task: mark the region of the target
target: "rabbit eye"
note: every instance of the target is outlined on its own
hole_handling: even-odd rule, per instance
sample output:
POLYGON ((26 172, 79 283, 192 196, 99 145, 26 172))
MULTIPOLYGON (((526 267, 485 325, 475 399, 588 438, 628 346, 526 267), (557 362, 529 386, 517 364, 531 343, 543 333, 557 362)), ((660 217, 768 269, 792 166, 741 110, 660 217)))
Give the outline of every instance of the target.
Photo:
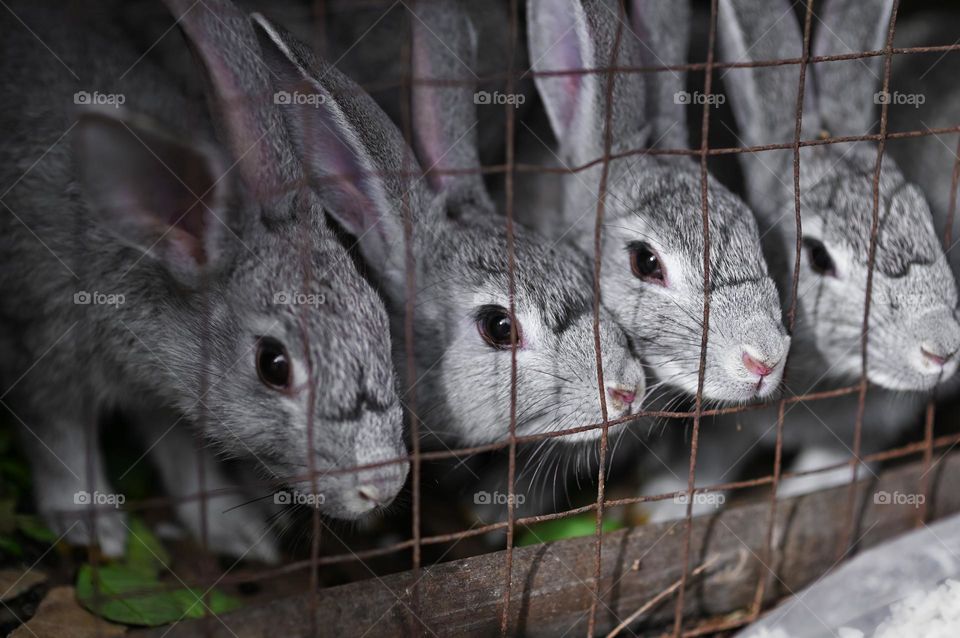
POLYGON ((659 257, 654 249, 644 242, 633 242, 628 247, 630 257, 631 269, 635 277, 642 280, 662 285, 666 285, 664 270, 663 266, 659 257))
MULTIPOLYGON (((481 307, 476 314, 476 323, 479 334, 487 344, 496 349, 511 349, 511 330, 512 322, 508 310, 500 306, 490 305, 481 307)), ((520 346, 520 332, 518 324, 517 329, 517 345, 520 346)))
POLYGON ((821 276, 836 276, 836 271, 834 263, 828 251, 823 243, 818 240, 806 238, 802 241, 807 250, 808 258, 812 269, 821 276))
POLYGON ((258 340, 256 352, 256 365, 259 378, 267 386, 277 390, 286 390, 291 384, 291 367, 289 357, 285 348, 280 342, 273 338, 263 337, 258 340))

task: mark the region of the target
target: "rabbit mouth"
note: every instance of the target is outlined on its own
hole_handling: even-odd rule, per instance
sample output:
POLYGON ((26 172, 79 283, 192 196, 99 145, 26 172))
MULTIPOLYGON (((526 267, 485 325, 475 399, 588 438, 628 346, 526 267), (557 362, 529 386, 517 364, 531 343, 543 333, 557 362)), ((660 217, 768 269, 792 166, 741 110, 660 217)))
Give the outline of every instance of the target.
POLYGON ((952 378, 957 368, 957 361, 952 361, 943 366, 939 371, 923 371, 904 366, 890 370, 877 368, 868 371, 868 377, 871 383, 888 390, 907 392, 922 392, 929 391, 952 378))

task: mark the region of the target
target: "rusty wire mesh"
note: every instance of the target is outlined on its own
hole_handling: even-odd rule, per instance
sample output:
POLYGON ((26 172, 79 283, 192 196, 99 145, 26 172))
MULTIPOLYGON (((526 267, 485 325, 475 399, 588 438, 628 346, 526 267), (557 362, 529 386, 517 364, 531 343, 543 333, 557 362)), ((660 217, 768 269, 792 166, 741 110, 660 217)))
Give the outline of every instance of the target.
MULTIPOLYGON (((683 573, 677 592, 672 635, 696 635, 739 627, 757 618, 762 611, 767 577, 759 578, 750 615, 729 622, 717 621, 693 628, 686 626, 683 610, 689 575, 693 494, 714 491, 769 487, 769 514, 765 524, 765 560, 771 551, 779 483, 785 478, 823 472, 849 465, 853 483, 858 464, 921 456, 925 470, 933 466, 935 450, 949 449, 960 442, 960 435, 934 437, 935 402, 932 397, 924 414, 924 439, 882 452, 860 457, 864 409, 868 388, 866 335, 878 232, 880 167, 887 140, 960 133, 960 124, 946 128, 893 132, 888 131, 888 103, 881 104, 880 129, 876 134, 802 139, 803 95, 807 67, 815 63, 883 57, 883 91, 889 91, 893 56, 958 51, 960 44, 903 48, 892 47, 900 1, 895 1, 884 49, 840 55, 812 56, 809 47, 815 1, 807 2, 803 27, 803 55, 799 58, 725 64, 714 59, 718 0, 711 0, 706 62, 652 67, 618 65, 616 53, 607 67, 542 75, 601 74, 611 97, 616 74, 702 71, 705 75, 703 95, 712 95, 714 72, 720 69, 789 65, 800 68, 799 93, 796 102, 796 130, 794 142, 745 147, 711 148, 708 141, 711 123, 711 105, 703 104, 699 149, 643 148, 612 154, 608 109, 604 155, 572 169, 518 163, 515 159, 515 109, 506 104, 505 163, 481 168, 483 174, 503 174, 506 186, 504 205, 511 291, 514 277, 514 176, 519 173, 576 173, 598 165, 603 167, 595 227, 594 290, 594 331, 602 421, 553 432, 524 435, 516 434, 516 349, 512 355, 510 436, 504 441, 449 450, 421 450, 415 387, 404 393, 412 448, 408 456, 326 473, 341 474, 399 463, 411 463, 411 538, 376 548, 321 556, 321 543, 330 530, 316 509, 312 511, 310 557, 274 568, 207 574, 196 586, 265 580, 309 569, 312 608, 307 610, 314 635, 325 633, 314 624, 320 593, 319 569, 333 564, 359 561, 390 554, 410 551, 414 582, 423 566, 422 548, 505 530, 506 541, 500 621, 501 634, 510 635, 511 605, 516 604, 512 568, 516 527, 592 512, 596 515, 594 568, 588 634, 595 635, 603 546, 602 522, 605 509, 673 498, 675 493, 612 499, 606 496, 605 462, 598 463, 596 501, 590 504, 543 515, 517 517, 513 504, 518 445, 600 429, 600 459, 607 459, 609 431, 649 417, 678 422, 692 419, 683 552, 676 559, 683 573), (832 390, 778 398, 768 403, 706 409, 702 397, 710 309, 709 210, 707 195, 708 157, 780 150, 792 150, 795 222, 800 230, 800 148, 854 141, 877 142, 878 152, 873 184, 873 222, 869 244, 866 310, 863 321, 861 382, 832 390), (599 329, 600 297, 600 236, 604 213, 606 170, 611 160, 638 154, 692 156, 698 160, 701 172, 701 211, 704 235, 703 326, 697 396, 692 411, 641 410, 621 418, 607 419, 599 329), (508 451, 508 519, 452 533, 422 535, 421 468, 424 462, 465 457, 495 450, 508 451), (772 471, 764 477, 707 486, 696 486, 698 441, 701 418, 753 410, 772 404, 778 406, 777 435, 772 471), (853 394, 859 398, 851 461, 796 474, 782 471, 782 449, 785 408, 795 402, 824 400, 853 394)), ((407 298, 404 325, 407 379, 415 379, 413 326, 416 319, 412 217, 405 201, 404 224, 407 298)), ((402 128, 408 142, 412 137, 408 98, 413 84, 449 84, 450 80, 404 77, 398 82, 362 87, 369 92, 395 87, 401 89, 402 128)), ((788 333, 794 333, 801 252, 799 231, 791 300, 787 312, 788 333)), ((515 69, 513 53, 504 73, 482 77, 480 81, 505 80, 509 90, 522 75, 533 76, 538 72, 515 69)), ((944 232, 944 247, 951 246, 960 158, 953 168, 953 186, 948 223, 944 232)), ((418 617, 419 602, 415 585, 405 608, 414 634, 425 633, 418 617)), ((205 524, 209 500, 225 490, 203 490, 175 502, 196 501, 205 524)), ((139 511, 170 506, 175 498, 153 498, 130 504, 126 510, 139 511)), ((510 0, 511 43, 518 39, 522 2, 510 0)), ((93 466, 96 418, 89 418, 87 465, 93 466)), ((299 247, 305 283, 315 275, 305 245, 299 247)), ((840 553, 845 554, 853 541, 853 501, 840 553)), ((286 481, 317 480, 313 456, 308 454, 309 472, 300 476, 283 477, 286 481)), ((332 11, 320 0, 316 1, 317 32, 323 34, 323 19, 332 11)), ((313 440, 313 409, 308 409, 308 437, 313 440)), ((289 185, 292 191, 317 185, 313 182, 289 185)), ((203 485, 203 456, 198 454, 198 467, 203 485)), ((931 482, 924 478, 921 491, 928 495, 931 482)), ((406 177, 420 177, 419 171, 411 166, 406 177)), ((918 522, 927 516, 926 507, 917 511, 918 522)), ((275 481, 264 481, 259 487, 278 487, 275 481)), ((363 6, 381 7, 384 3, 372 0, 363 6)), ((206 524, 200 542, 208 547, 206 524)), ((95 522, 98 508, 91 503, 90 513, 95 522)), ((404 49, 404 59, 410 60, 410 42, 404 49)), ((618 46, 624 22, 621 18, 617 35, 618 46)), ((466 169, 448 172, 461 174, 474 171, 466 169)), ((203 384, 209 383, 209 374, 203 374, 203 384)), ((311 387, 309 403, 316 401, 311 387)), ((91 553, 95 570, 97 553, 91 553)), ((621 17, 627 9, 620 2, 621 17)))

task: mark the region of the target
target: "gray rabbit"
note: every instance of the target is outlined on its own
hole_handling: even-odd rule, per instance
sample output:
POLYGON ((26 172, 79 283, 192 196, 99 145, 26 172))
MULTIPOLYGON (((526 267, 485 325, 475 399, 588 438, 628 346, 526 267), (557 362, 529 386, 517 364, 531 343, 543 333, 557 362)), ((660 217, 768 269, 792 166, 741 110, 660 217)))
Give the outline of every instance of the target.
MULTIPOLYGON (((600 423, 601 417, 593 326, 592 286, 585 256, 564 244, 554 245, 515 226, 514 324, 511 316, 505 220, 496 215, 478 174, 442 176, 435 168, 477 169, 474 91, 417 86, 413 98, 417 148, 429 171, 425 174, 398 129, 367 94, 280 29, 257 17, 260 38, 285 54, 266 56, 282 90, 313 97, 283 105, 300 157, 318 188, 344 174, 369 175, 376 167, 389 172, 382 180, 360 179, 349 196, 366 205, 333 208, 330 213, 358 240, 361 254, 386 298, 398 347, 394 356, 398 370, 407 370, 405 320, 408 306, 413 312, 414 376, 405 380, 416 392, 416 413, 432 444, 463 446, 505 441, 509 433, 511 398, 511 335, 516 337, 516 433, 523 435, 600 423), (407 288, 403 211, 409 214, 414 289, 407 288)), ((428 21, 438 29, 468 34, 471 30, 462 13, 444 5, 417 9, 423 23, 415 20, 414 57, 417 72, 427 77, 469 74, 472 46, 466 37, 439 42, 421 29, 428 21)), ((643 370, 625 335, 604 312, 599 329, 609 419, 625 416, 638 407, 645 390, 643 370)), ((601 430, 593 428, 563 437, 564 442, 596 440, 601 430)))
MULTIPOLYGON (((417 7, 414 3, 376 4, 359 5, 320 12, 314 0, 241 0, 242 6, 261 13, 272 22, 285 28, 320 55, 335 61, 336 68, 366 90, 391 119, 398 124, 404 122, 405 101, 409 91, 402 77, 409 72, 407 48, 411 42, 409 24, 417 7)), ((457 10, 464 12, 481 50, 472 65, 474 73, 483 80, 477 86, 494 99, 505 92, 505 74, 511 55, 515 68, 526 68, 522 33, 510 31, 510 0, 485 0, 481 2, 466 2, 457 10), (516 42, 510 40, 511 34, 516 36, 516 42)), ((505 108, 481 108, 477 114, 477 147, 484 164, 500 163, 505 139, 505 108)), ((533 103, 534 84, 529 80, 515 84, 514 92, 523 93, 514 104, 514 112, 520 117, 533 103)), ((459 0, 439 0, 440 5, 456 4, 459 0)))
MULTIPOLYGON (((879 182, 879 225, 869 322, 867 376, 871 385, 863 419, 862 455, 888 448, 900 431, 917 422, 926 394, 955 374, 960 343, 960 325, 956 320, 957 289, 932 221, 930 209, 919 189, 906 180, 891 157, 884 155, 879 182)), ((877 146, 870 142, 803 146, 800 151, 800 198, 802 229, 796 324, 787 378, 791 394, 799 395, 855 384, 861 375, 861 347, 877 146)), ((807 68, 801 140, 820 135, 865 135, 878 124, 875 96, 880 87, 882 58, 822 62, 807 68)), ((730 68, 723 77, 745 145, 794 143, 799 65, 730 68)), ((720 0, 718 22, 720 53, 727 62, 753 62, 802 57, 801 30, 789 2, 764 0, 720 0)), ((785 299, 789 299, 796 245, 794 210, 793 151, 788 149, 742 154, 749 201, 776 242, 770 254, 781 254, 779 275, 785 299)), ((788 405, 783 433, 785 449, 800 452, 791 469, 799 472, 850 460, 857 410, 857 395, 788 405)), ((720 420, 703 428, 700 484, 731 481, 753 449, 774 445, 778 410, 773 407, 720 420)), ((819 27, 812 44, 812 55, 831 55, 884 48, 892 1, 827 0, 814 6, 819 27)), ((846 467, 838 472, 795 480, 782 486, 781 495, 802 492, 851 478, 846 467)))
MULTIPOLYGON (((67 5, 16 3, 4 14, 3 99, 0 156, 5 176, 0 237, 4 379, 3 404, 21 426, 33 470, 38 507, 56 531, 75 543, 95 540, 108 555, 121 554, 127 534, 122 511, 98 506, 95 535, 87 526, 87 508, 113 495, 97 444, 96 423, 101 412, 115 407, 130 415, 173 497, 194 494, 200 489, 189 426, 208 443, 202 449, 208 490, 231 485, 216 456, 247 458, 270 480, 291 479, 292 486, 328 515, 352 520, 388 503, 406 482, 406 462, 348 473, 346 469, 405 456, 400 406, 391 362, 388 320, 379 297, 362 278, 324 219, 324 212, 351 202, 297 187, 304 182, 247 17, 225 0, 193 4, 172 0, 168 3, 197 53, 208 82, 215 123, 228 152, 215 142, 206 108, 182 95, 183 80, 162 71, 94 6, 75 12, 67 5), (319 472, 314 481, 303 478, 312 467, 319 472)), ((206 531, 212 548, 272 560, 277 554, 260 511, 252 506, 224 512, 245 499, 235 493, 209 498, 206 531)), ((198 501, 178 502, 180 515, 198 536, 201 526, 198 501)))
MULTIPOLYGON (((891 131, 910 131, 954 127, 960 123, 960 111, 956 81, 958 58, 955 52, 943 53, 939 51, 925 54, 907 54, 894 56, 890 93, 887 97, 891 131)), ((935 228, 942 240, 949 221, 952 192, 952 176, 956 159, 956 134, 944 134, 889 141, 887 150, 902 168, 904 175, 920 187, 929 201, 935 222, 935 228)), ((898 19, 895 45, 899 47, 929 46, 953 43, 957 38, 956 7, 948 9, 931 10, 898 19)), ((960 252, 955 245, 960 233, 960 216, 955 213, 951 230, 951 241, 946 252, 955 276, 960 272, 960 252)))
MULTIPOLYGON (((551 209, 546 198, 528 210, 532 222, 593 252, 594 232, 606 134, 612 141, 600 253, 603 302, 643 350, 645 361, 660 384, 691 396, 697 392, 703 316, 703 235, 700 168, 691 158, 621 153, 641 148, 686 146, 681 73, 615 73, 611 104, 607 104, 608 74, 602 71, 564 75, 545 75, 549 72, 629 66, 673 64, 685 62, 689 7, 686 2, 636 3, 632 25, 618 22, 619 3, 606 0, 527 1, 530 59, 555 138, 559 140, 558 163, 568 167, 597 163, 590 168, 562 176, 560 210, 551 209)), ((771 396, 777 390, 790 340, 783 329, 777 290, 766 268, 754 216, 739 199, 711 178, 708 183, 711 288, 710 315, 703 395, 708 401, 741 402, 771 396)))

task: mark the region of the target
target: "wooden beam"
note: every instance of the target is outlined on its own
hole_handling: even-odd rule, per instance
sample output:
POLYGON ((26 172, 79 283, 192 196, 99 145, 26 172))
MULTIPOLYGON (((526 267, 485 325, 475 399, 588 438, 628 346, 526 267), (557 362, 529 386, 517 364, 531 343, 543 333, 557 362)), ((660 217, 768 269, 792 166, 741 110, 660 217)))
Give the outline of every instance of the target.
MULTIPOLYGON (((684 611, 691 620, 731 613, 749 607, 760 575, 768 579, 766 592, 768 601, 791 595, 835 565, 839 540, 843 538, 849 487, 845 486, 779 502, 774 539, 774 555, 770 566, 760 565, 769 505, 758 503, 723 509, 718 514, 699 517, 693 523, 689 569, 716 559, 716 564, 688 584, 684 611)), ((419 609, 411 610, 411 574, 406 572, 325 589, 320 593, 316 624, 324 635, 406 636, 418 622, 424 635, 491 636, 499 633, 499 614, 502 597, 504 551, 422 568, 419 586, 419 609)), ((583 635, 586 630, 594 567, 593 536, 514 549, 511 635, 540 636, 583 635)), ((601 595, 597 617, 597 631, 605 633, 679 579, 683 525, 682 521, 637 527, 604 535, 601 595)), ((854 536, 860 548, 872 546, 915 527, 919 512, 914 506, 874 503, 878 492, 914 494, 920 489, 922 468, 919 462, 884 472, 880 477, 855 484, 857 509, 854 536)), ((226 638, 306 635, 309 631, 309 596, 303 594, 221 615, 222 622, 186 621, 173 632, 178 636, 222 636, 226 638)), ((960 453, 941 460, 930 473, 931 497, 927 512, 931 520, 960 511, 960 491, 951 488, 960 483, 960 453)), ((660 627, 671 621, 674 606, 661 603, 636 621, 631 629, 660 627)), ((132 635, 160 638, 168 628, 133 631, 132 635)))

